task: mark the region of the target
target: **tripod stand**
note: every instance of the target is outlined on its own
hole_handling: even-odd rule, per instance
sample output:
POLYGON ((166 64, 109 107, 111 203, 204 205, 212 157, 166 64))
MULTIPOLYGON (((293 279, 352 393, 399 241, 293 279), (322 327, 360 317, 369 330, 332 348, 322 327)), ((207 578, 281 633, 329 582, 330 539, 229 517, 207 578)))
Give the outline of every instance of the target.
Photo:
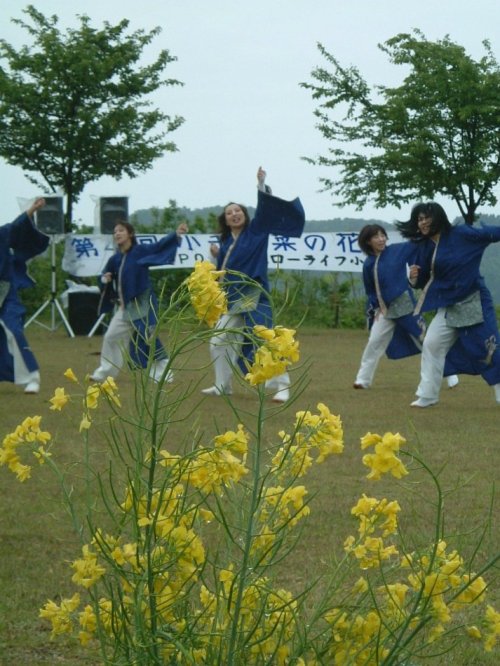
POLYGON ((51 258, 51 291, 50 298, 45 301, 29 319, 24 326, 26 329, 33 321, 47 330, 53 331, 57 329, 60 324, 56 325, 56 312, 58 313, 68 333, 72 337, 76 337, 68 321, 61 305, 57 298, 56 281, 56 263, 55 240, 55 234, 50 234, 51 258), (51 325, 49 326, 37 320, 40 314, 49 306, 51 307, 51 325))

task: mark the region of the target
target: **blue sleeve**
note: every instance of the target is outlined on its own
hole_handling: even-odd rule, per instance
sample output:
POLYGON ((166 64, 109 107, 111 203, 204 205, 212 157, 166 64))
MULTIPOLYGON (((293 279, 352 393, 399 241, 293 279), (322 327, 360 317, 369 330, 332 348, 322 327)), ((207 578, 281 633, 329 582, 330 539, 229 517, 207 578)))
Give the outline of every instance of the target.
POLYGON ((290 237, 300 237, 303 231, 305 223, 305 213, 299 198, 297 198, 292 201, 286 201, 267 193, 258 190, 258 200, 257 207, 254 218, 251 223, 251 229, 253 233, 262 234, 272 234, 290 237))
POLYGON ((17 257, 22 260, 27 260, 32 258, 45 251, 49 243, 49 237, 38 230, 33 223, 30 217, 24 212, 9 225, 9 246, 17 257))
POLYGON ((107 273, 111 273, 112 275, 116 275, 115 260, 116 255, 112 255, 107 261, 104 267, 101 272, 101 276, 107 273))
POLYGON ((8 235, 8 245, 12 250, 12 276, 13 282, 16 288, 25 288, 33 286, 34 282, 28 274, 27 267, 27 261, 44 252, 48 246, 49 242, 49 237, 37 230, 30 217, 25 212, 10 224, 8 226, 7 237, 8 235))
POLYGON ((139 265, 148 266, 159 266, 174 263, 179 243, 176 232, 172 232, 156 243, 141 245, 137 245, 137 252, 140 258, 136 261, 139 265))
POLYGON ((472 240, 476 239, 481 242, 491 243, 500 241, 500 226, 486 225, 480 222, 480 226, 476 227, 468 225, 464 228, 468 229, 467 235, 471 237, 472 240))
POLYGON ((365 292, 367 296, 368 311, 378 308, 378 299, 376 293, 375 285, 373 277, 373 262, 368 258, 363 265, 363 273, 362 273, 365 292))
POLYGON ((431 263, 434 252, 435 246, 432 241, 423 241, 421 242, 415 243, 417 252, 414 258, 414 262, 420 269, 415 286, 416 289, 422 289, 427 283, 430 278, 431 263))

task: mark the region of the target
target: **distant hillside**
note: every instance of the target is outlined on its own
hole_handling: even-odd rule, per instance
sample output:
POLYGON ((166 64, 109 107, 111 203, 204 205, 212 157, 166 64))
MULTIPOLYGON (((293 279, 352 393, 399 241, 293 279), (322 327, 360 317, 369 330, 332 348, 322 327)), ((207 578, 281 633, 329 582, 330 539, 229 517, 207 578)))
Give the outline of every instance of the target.
MULTIPOLYGON (((223 211, 223 206, 213 206, 196 209, 191 209, 184 207, 179 207, 178 211, 178 215, 189 222, 193 222, 197 218, 207 219, 211 213, 217 216, 223 211)), ((154 218, 153 209, 140 209, 133 212, 132 215, 137 223, 141 225, 149 226, 154 223, 154 218)), ((249 214, 253 215, 255 208, 249 207, 248 206, 249 214)), ((155 209, 161 213, 163 209, 155 209)))

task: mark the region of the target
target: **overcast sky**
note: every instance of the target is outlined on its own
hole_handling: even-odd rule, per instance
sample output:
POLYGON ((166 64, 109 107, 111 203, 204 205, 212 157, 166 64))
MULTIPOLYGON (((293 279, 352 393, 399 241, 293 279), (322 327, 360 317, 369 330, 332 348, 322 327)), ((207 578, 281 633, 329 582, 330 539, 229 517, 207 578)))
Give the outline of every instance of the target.
MULTIPOLYGON (((255 202, 255 173, 260 164, 266 169, 274 194, 289 199, 300 196, 308 219, 329 219, 333 217, 373 217, 388 221, 406 218, 410 209, 365 207, 361 212, 351 207, 333 207, 331 194, 320 191, 319 177, 328 173, 301 160, 301 156, 315 156, 326 152, 326 145, 315 125, 311 95, 298 84, 310 80, 313 67, 325 64, 316 47, 319 41, 345 66, 355 65, 370 84, 395 85, 401 81, 402 69, 391 65, 377 45, 397 34, 419 28, 430 41, 449 36, 477 60, 485 53, 481 41, 489 39, 496 57, 500 62, 500 0, 289 0, 73 0, 33 0, 35 7, 46 15, 57 14, 61 27, 77 26, 76 14, 88 14, 94 27, 101 28, 104 21, 130 20, 130 30, 163 28, 145 54, 151 60, 160 49, 167 48, 178 60, 167 67, 166 76, 184 81, 184 87, 164 88, 153 99, 167 114, 184 116, 186 122, 170 136, 180 150, 154 162, 152 169, 134 179, 104 179, 88 184, 75 208, 75 221, 93 224, 96 198, 103 196, 129 196, 129 212, 143 208, 167 206, 170 199, 189 208, 222 205, 232 200, 253 206, 255 202)), ((15 218, 24 200, 38 193, 24 176, 22 170, 0 161, 3 202, 1 224, 15 218)), ((0 30, 3 38, 15 45, 28 42, 28 33, 10 22, 11 17, 21 18, 26 3, 15 0, 0 0, 0 30)), ((454 203, 441 199, 452 218, 459 213, 454 203)), ((482 211, 500 214, 500 206, 482 211)))

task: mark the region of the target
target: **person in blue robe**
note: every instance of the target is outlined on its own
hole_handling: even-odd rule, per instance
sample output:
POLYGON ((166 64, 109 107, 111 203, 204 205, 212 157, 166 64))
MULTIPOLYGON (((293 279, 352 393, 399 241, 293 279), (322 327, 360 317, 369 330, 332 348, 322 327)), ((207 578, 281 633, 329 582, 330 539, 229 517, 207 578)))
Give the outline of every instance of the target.
MULTIPOLYGON (((258 200, 254 217, 251 221, 246 206, 232 202, 225 206, 223 213, 218 218, 220 230, 220 244, 216 252, 217 270, 225 269, 224 284, 228 299, 228 313, 222 316, 216 325, 215 332, 210 341, 210 351, 215 373, 215 384, 201 391, 206 395, 217 396, 232 393, 233 370, 238 366, 245 374, 252 363, 255 351, 255 339, 252 333, 254 325, 262 325, 268 328, 273 326, 272 306, 269 297, 268 266, 268 243, 270 234, 288 237, 301 237, 305 223, 305 214, 300 200, 286 201, 272 195, 269 187, 265 185, 265 171, 260 167, 257 174, 258 188, 258 200)), ((285 402, 289 397, 290 378, 287 372, 266 382, 266 387, 272 391, 274 402, 285 402)))
MULTIPOLYGON (((414 315, 415 297, 408 281, 407 268, 415 263, 417 248, 415 244, 408 242, 387 245, 388 236, 386 230, 380 224, 368 224, 361 229, 358 238, 358 244, 366 256, 363 266, 363 281, 367 298, 367 311, 370 334, 365 348, 354 384, 354 389, 366 389, 371 387, 379 361, 385 353, 389 359, 399 359, 420 353, 426 329, 425 321, 421 315, 414 315)), ((448 375, 448 386, 452 387, 458 384, 458 377, 447 367, 444 373, 448 375)))
POLYGON ((424 340, 421 362, 421 378, 416 392, 417 398, 411 405, 415 407, 426 407, 436 404, 439 399, 440 380, 446 356, 453 365, 457 373, 479 374, 493 387, 496 401, 500 404, 500 340, 494 307, 491 296, 480 273, 480 263, 485 250, 491 243, 500 241, 500 227, 489 226, 451 225, 443 208, 435 202, 419 203, 412 208, 410 220, 397 225, 403 236, 417 242, 418 251, 416 263, 410 270, 410 276, 416 287, 423 289, 416 307, 417 312, 436 311, 424 340))
POLYGON ((185 223, 180 224, 176 231, 169 234, 156 243, 137 244, 134 227, 129 222, 121 221, 115 225, 113 237, 118 250, 108 260, 101 276, 102 294, 100 312, 105 312, 117 307, 104 336, 99 367, 90 375, 93 381, 102 382, 109 376, 115 378, 128 358, 133 367, 144 368, 150 366, 150 375, 154 381, 172 381, 173 377, 171 370, 167 371, 168 357, 164 347, 154 332, 157 323, 158 301, 151 284, 149 273, 149 267, 174 263, 181 236, 188 231, 185 223))
POLYGON ((11 223, 0 226, 0 381, 6 381, 25 386, 25 393, 36 394, 40 389, 40 375, 39 366, 24 334, 24 324, 25 308, 19 298, 18 291, 23 288, 31 287, 34 283, 27 273, 27 261, 44 252, 49 244, 49 237, 38 230, 33 222, 34 213, 45 205, 44 198, 37 198, 28 210, 11 223))

